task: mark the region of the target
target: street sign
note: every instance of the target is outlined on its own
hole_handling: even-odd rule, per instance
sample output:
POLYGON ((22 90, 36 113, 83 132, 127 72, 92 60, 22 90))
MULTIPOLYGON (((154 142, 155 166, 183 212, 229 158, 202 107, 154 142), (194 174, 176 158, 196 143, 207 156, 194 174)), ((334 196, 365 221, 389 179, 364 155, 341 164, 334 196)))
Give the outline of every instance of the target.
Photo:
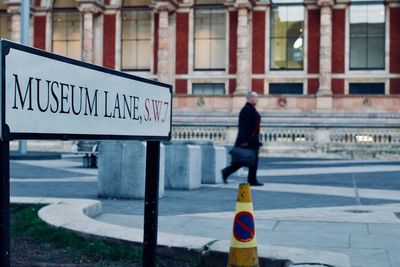
POLYGON ((147 140, 146 159, 146 173, 143 254, 143 266, 150 267, 155 266, 155 258, 157 242, 160 141, 171 139, 172 104, 172 86, 68 58, 1 39, 0 44, 1 53, 0 68, 1 79, 0 86, 0 225, 0 266, 10 267, 9 213, 10 205, 9 178, 9 141, 21 139, 58 139, 62 140, 73 139, 100 140, 110 139, 117 140, 147 140))
POLYGON ((171 134, 172 99, 172 86, 68 58, 25 46, 5 40, 1 40, 1 111, 0 140, 19 139, 125 139, 148 140, 170 140, 171 134))
POLYGON ((252 240, 255 236, 255 231, 254 218, 253 216, 250 212, 244 211, 237 213, 234 219, 233 235, 237 241, 242 242, 248 242, 252 240))

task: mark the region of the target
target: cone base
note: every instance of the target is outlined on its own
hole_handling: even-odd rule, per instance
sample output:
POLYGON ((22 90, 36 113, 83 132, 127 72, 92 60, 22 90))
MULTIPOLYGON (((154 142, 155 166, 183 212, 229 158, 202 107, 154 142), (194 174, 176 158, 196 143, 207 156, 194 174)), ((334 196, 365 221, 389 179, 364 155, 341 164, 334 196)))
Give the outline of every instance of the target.
POLYGON ((230 250, 228 259, 228 263, 227 267, 259 267, 259 262, 257 250, 257 247, 249 248, 235 248, 231 247, 230 250))

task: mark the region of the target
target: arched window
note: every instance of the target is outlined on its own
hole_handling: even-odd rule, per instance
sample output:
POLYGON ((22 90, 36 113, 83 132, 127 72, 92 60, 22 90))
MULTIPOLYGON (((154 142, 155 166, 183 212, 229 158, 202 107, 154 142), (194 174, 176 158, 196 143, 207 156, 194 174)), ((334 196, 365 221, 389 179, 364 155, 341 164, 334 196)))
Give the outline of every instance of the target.
POLYGON ((11 39, 11 17, 7 12, 7 7, 4 3, 4 0, 3 0, 1 1, 0 2, 0 37, 3 38, 7 39, 11 39))
POLYGON ((150 69, 152 48, 151 45, 151 10, 149 6, 152 2, 148 0, 125 0, 123 3, 121 15, 122 23, 121 48, 121 69, 125 71, 149 71, 150 69))
POLYGON ((78 3, 74 0, 55 0, 53 5, 52 22, 52 50, 54 53, 63 55, 72 58, 80 60, 81 58, 81 15, 78 9, 78 3))

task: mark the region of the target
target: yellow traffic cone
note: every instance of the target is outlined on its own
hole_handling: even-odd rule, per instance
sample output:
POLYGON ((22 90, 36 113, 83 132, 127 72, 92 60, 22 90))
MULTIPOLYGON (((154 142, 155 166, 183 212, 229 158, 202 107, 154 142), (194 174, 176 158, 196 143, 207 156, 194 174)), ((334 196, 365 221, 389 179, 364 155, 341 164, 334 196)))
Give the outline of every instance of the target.
POLYGON ((230 248, 227 267, 259 267, 259 261, 258 257, 256 239, 255 226, 251 193, 250 186, 248 183, 243 183, 239 185, 233 229, 233 233, 230 248))

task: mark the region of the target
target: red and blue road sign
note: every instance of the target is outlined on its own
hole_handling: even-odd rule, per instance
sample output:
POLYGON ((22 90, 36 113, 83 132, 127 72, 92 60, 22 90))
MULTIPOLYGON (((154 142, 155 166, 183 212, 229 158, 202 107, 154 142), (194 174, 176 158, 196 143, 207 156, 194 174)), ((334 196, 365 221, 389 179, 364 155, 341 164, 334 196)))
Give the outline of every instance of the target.
POLYGON ((251 212, 243 211, 236 214, 234 221, 233 234, 236 240, 240 242, 249 242, 254 239, 255 235, 255 229, 254 218, 251 212))

